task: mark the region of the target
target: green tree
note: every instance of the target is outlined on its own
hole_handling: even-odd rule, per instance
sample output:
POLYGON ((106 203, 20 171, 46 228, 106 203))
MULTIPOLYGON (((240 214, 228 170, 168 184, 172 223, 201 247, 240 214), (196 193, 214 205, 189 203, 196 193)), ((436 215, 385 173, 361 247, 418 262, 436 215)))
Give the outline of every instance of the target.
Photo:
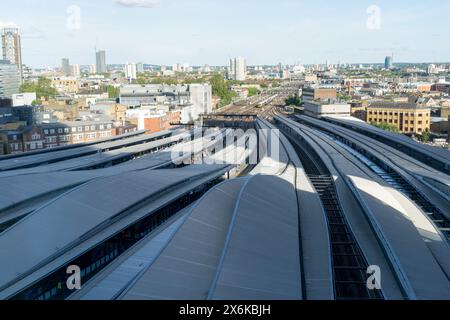
POLYGON ((134 83, 132 84, 142 84, 140 85, 148 84, 149 82, 149 80, 144 76, 138 76, 138 78, 132 82, 134 83))
POLYGON ((391 124, 384 122, 378 123, 374 121, 372 121, 371 124, 372 125, 377 127, 383 130, 393 132, 398 133, 399 131, 398 127, 392 124, 391 124))
POLYGON ((176 84, 178 83, 178 80, 175 78, 171 78, 155 77, 157 78, 153 78, 150 82, 152 84, 169 84, 167 85, 176 84))
POLYGON ((220 74, 216 74, 211 78, 210 82, 212 87, 212 94, 220 97, 221 99, 221 103, 220 101, 221 106, 225 105, 230 104, 232 100, 236 95, 236 93, 231 90, 230 89, 226 80, 224 80, 223 76, 220 74))
POLYGON ((285 104, 289 106, 290 105, 300 106, 302 102, 298 95, 293 95, 295 96, 290 96, 286 99, 285 100, 285 104))
POLYGON ((115 99, 119 98, 120 94, 120 88, 112 86, 113 85, 108 85, 105 90, 108 94, 108 97, 111 99, 115 99))
POLYGON ((420 137, 420 141, 424 143, 426 143, 430 141, 431 136, 429 132, 428 131, 424 131, 421 135, 420 137))
POLYGON ((57 95, 58 93, 56 89, 52 87, 51 82, 52 81, 48 79, 43 77, 40 77, 37 82, 33 82, 27 81, 22 84, 20 88, 20 92, 24 93, 25 92, 35 92, 37 96, 38 99, 41 99, 43 97, 52 97, 57 95))
POLYGON ((260 93, 260 92, 257 88, 253 87, 249 87, 248 90, 248 95, 249 97, 254 96, 260 93))

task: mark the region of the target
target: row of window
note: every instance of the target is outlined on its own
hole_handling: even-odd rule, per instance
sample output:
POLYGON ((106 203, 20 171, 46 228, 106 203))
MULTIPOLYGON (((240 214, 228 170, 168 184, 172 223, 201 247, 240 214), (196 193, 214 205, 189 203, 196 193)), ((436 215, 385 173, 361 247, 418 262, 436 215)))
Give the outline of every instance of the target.
MULTIPOLYGON (((73 135, 73 139, 74 141, 78 141, 86 139, 97 139, 97 133, 95 132, 93 133, 79 134, 75 134, 73 135)), ((103 131, 99 132, 99 137, 102 138, 106 137, 110 137, 112 136, 111 131, 103 131)))
POLYGON ((43 147, 43 143, 41 142, 33 142, 29 144, 29 150, 42 149, 43 147))
MULTIPOLYGON (((398 116, 399 112, 395 112, 377 111, 368 111, 369 115, 388 115, 393 116, 391 115, 398 116)), ((399 114, 403 114, 404 116, 408 116, 408 113, 406 112, 402 112, 399 114)), ((409 113, 409 116, 414 117, 415 115, 415 113, 409 113)), ((418 117, 422 117, 422 113, 418 113, 417 115, 418 117)), ((428 113, 425 113, 425 117, 428 117, 428 113)))
MULTIPOLYGON (((80 271, 80 276, 82 279, 87 275, 88 275, 98 269, 102 266, 106 264, 110 261, 117 257, 119 253, 118 249, 115 249, 115 250, 106 255, 94 262, 90 265, 80 271)), ((56 286, 45 292, 39 296, 38 295, 37 300, 49 300, 57 295, 59 289, 60 289, 67 284, 60 282, 56 285, 56 286)))
POLYGON ((11 151, 17 151, 22 150, 22 144, 18 143, 11 143, 10 146, 11 151))
MULTIPOLYGON (((79 127, 66 128, 48 129, 44 129, 44 134, 46 135, 57 134, 55 133, 61 134, 66 133, 70 133, 70 130, 72 133, 79 132, 83 132, 83 126, 79 126, 79 127)), ((112 128, 112 124, 103 124, 99 125, 99 130, 111 129, 112 128)), ((96 131, 96 125, 91 125, 89 126, 84 126, 84 131, 96 131)))
MULTIPOLYGON (((393 123, 397 124, 398 122, 398 120, 396 119, 385 119, 384 122, 393 123)), ((378 122, 382 122, 383 121, 382 119, 378 119, 374 118, 375 119, 369 118, 368 121, 370 122, 374 121, 378 122)), ((414 124, 414 121, 412 120, 406 120, 405 119, 404 124, 414 124)), ((420 125, 422 124, 422 120, 420 120, 416 122, 418 123, 416 124, 420 125)), ((428 120, 426 120, 425 123, 428 124, 428 120)))

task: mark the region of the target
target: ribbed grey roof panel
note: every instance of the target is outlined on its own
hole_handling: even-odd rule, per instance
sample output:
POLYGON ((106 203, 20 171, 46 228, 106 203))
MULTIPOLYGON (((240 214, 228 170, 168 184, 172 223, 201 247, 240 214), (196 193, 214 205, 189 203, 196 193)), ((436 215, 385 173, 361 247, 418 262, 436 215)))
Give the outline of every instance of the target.
POLYGON ((83 236, 87 236, 102 224, 106 224, 113 218, 133 205, 146 201, 151 201, 152 197, 158 197, 163 192, 185 181, 201 177, 206 174, 220 170, 226 167, 214 165, 208 166, 202 165, 198 166, 189 166, 181 169, 151 170, 132 172, 97 179, 73 189, 67 192, 45 205, 0 234, 0 255, 2 259, 0 266, 0 288, 29 272, 37 266, 53 259, 67 248, 78 243, 83 236))
POLYGON ((297 207, 292 205, 296 203, 296 191, 293 185, 285 180, 275 176, 254 175, 250 177, 230 180, 214 188, 199 201, 184 224, 180 228, 171 241, 145 273, 127 290, 121 298, 126 299, 178 299, 201 300, 210 298, 215 299, 301 299, 301 280, 297 207))
POLYGON ((230 239, 228 247, 224 248, 224 259, 223 264, 218 271, 219 275, 215 289, 212 295, 212 299, 237 299, 241 300, 256 299, 301 299, 301 282, 299 248, 298 217, 296 202, 295 188, 288 182, 275 176, 256 175, 250 180, 242 194, 236 207, 236 218, 230 234, 230 239))
POLYGON ((122 299, 187 299, 202 300, 207 298, 208 290, 216 272, 216 268, 220 258, 235 202, 237 196, 246 179, 234 179, 220 185, 209 192, 193 209, 189 217, 157 259, 145 273, 124 295, 122 299))

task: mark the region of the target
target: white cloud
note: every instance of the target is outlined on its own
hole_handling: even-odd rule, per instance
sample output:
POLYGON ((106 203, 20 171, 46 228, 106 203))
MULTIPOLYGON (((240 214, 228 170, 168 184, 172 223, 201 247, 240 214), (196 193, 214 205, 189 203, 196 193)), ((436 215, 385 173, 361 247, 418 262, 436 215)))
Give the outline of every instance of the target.
POLYGON ((123 6, 130 7, 139 7, 150 8, 160 4, 160 0, 116 0, 116 3, 123 6))

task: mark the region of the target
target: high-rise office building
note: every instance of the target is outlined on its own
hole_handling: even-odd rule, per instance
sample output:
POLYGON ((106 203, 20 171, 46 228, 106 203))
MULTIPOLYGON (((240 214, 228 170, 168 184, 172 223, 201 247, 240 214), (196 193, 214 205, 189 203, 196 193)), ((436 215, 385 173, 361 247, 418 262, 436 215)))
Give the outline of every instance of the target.
POLYGON ((106 52, 103 50, 101 50, 96 52, 96 69, 97 73, 105 73, 107 72, 106 57, 106 52))
POLYGON ((385 61, 385 69, 392 69, 393 67, 393 57, 391 56, 386 56, 385 61))
POLYGON ((247 68, 246 61, 244 58, 238 57, 239 58, 234 58, 230 60, 230 69, 229 78, 232 80, 237 80, 242 81, 246 79, 246 74, 247 68))
POLYGON ((19 74, 17 65, 13 64, 8 60, 0 60, 0 98, 11 98, 13 94, 19 93, 21 83, 21 79, 19 74))
POLYGON ((4 28, 2 34, 2 40, 3 60, 7 60, 11 63, 16 65, 19 73, 21 82, 23 77, 22 67, 21 44, 21 40, 18 28, 4 28))
POLYGON ((125 76, 129 81, 137 79, 137 65, 134 63, 127 63, 124 68, 125 76))
POLYGON ((80 66, 77 64, 70 66, 70 75, 75 77, 79 77, 81 73, 80 70, 80 66))
POLYGON ((61 63, 62 69, 62 71, 65 76, 71 75, 70 74, 71 70, 70 63, 68 58, 63 58, 62 61, 62 65, 61 63))
POLYGON ((136 64, 137 72, 139 73, 143 73, 144 71, 144 64, 141 62, 140 62, 136 64))

